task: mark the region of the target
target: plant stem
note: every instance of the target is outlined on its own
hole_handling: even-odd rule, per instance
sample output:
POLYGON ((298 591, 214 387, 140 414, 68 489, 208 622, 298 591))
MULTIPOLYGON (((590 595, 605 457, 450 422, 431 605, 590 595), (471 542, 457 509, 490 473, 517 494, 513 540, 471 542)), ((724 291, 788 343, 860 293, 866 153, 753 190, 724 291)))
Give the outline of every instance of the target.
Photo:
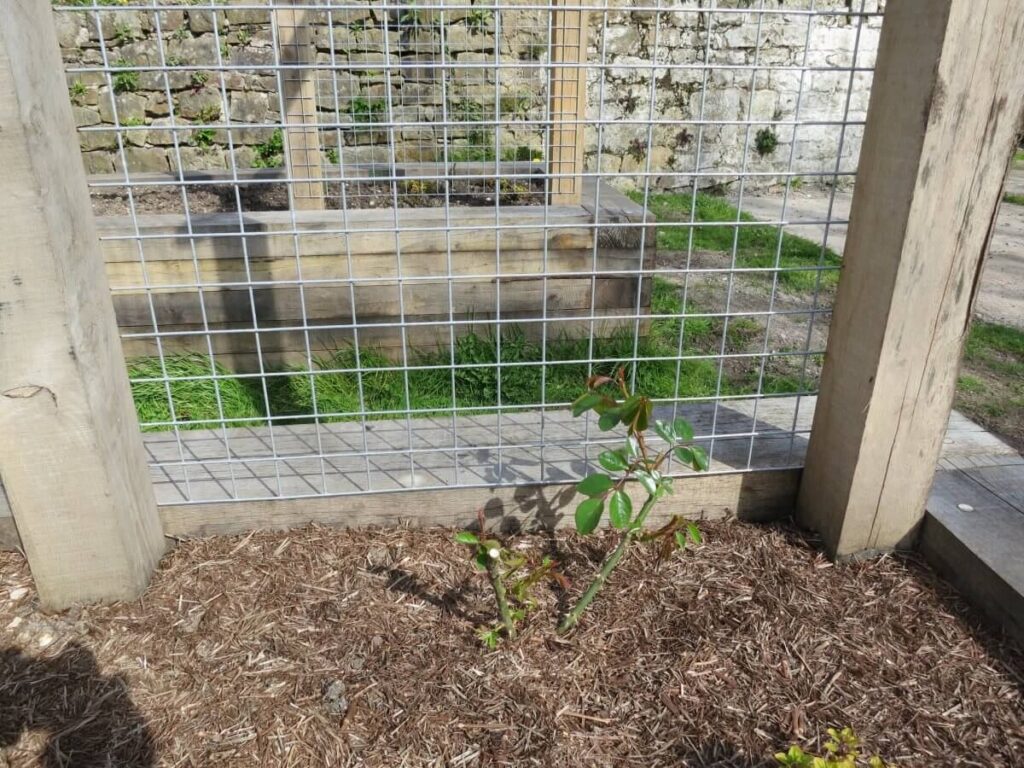
POLYGON ((515 625, 507 599, 506 588, 496 560, 488 558, 488 573, 494 593, 498 611, 508 639, 515 639, 515 625))
POLYGON ((558 634, 564 634, 574 628, 583 614, 622 558, 630 544, 638 533, 656 500, 656 495, 649 495, 630 529, 625 532, 618 546, 603 562, 601 569, 584 593, 569 612, 564 617, 558 628, 558 634))

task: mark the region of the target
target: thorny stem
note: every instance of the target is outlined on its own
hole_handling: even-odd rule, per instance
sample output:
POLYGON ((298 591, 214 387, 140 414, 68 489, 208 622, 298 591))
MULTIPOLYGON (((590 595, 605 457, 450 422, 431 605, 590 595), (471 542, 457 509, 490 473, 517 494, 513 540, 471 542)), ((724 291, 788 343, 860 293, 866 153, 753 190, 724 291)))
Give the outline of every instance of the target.
POLYGON ((625 532, 618 546, 605 560, 599 573, 573 607, 564 617, 558 628, 558 634, 565 634, 576 626, 580 618, 618 564, 624 555, 631 542, 640 531, 645 520, 658 497, 652 494, 647 499, 629 530, 625 532))
POLYGON ((515 625, 508 602, 504 580, 499 570, 499 565, 496 559, 488 557, 488 563, 487 570, 493 590, 499 614, 505 629, 507 638, 511 641, 515 636, 515 625))

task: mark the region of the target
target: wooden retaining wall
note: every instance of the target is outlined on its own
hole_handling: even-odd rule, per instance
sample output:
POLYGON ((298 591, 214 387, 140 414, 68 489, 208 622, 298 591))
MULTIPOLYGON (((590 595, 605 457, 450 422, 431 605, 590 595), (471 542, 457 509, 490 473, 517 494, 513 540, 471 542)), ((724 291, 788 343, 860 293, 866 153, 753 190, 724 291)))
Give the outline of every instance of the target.
MULTIPOLYGON (((559 206, 503 206, 497 219, 494 209, 424 209, 224 213, 190 216, 150 215, 98 218, 103 254, 121 334, 154 334, 154 318, 159 331, 188 333, 163 338, 163 352, 207 352, 204 328, 233 331, 210 336, 218 361, 238 371, 258 369, 256 334, 265 365, 305 362, 307 346, 303 317, 308 321, 312 354, 325 354, 355 342, 354 322, 361 348, 375 347, 397 359, 404 344, 410 353, 449 344, 449 321, 506 319, 537 340, 546 324, 548 336, 608 335, 618 328, 635 326, 635 316, 649 311, 650 278, 641 279, 639 269, 653 267, 655 226, 599 226, 643 223, 645 210, 614 189, 602 184, 599 210, 592 204, 559 206)), ((151 336, 122 339, 127 358, 157 354, 156 340, 151 336)), ((457 334, 467 333, 472 325, 455 325, 457 334)))

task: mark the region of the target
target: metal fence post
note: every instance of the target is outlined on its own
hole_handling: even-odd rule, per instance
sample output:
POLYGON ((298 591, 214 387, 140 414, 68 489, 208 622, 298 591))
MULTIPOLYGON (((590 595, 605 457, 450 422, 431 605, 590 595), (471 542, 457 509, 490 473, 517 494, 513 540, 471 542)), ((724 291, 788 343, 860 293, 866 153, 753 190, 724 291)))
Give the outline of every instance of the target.
POLYGON ((1001 185, 1024 104, 1024 5, 1017 0, 903 0, 887 5, 846 247, 819 397, 798 502, 798 518, 824 535, 826 547, 837 556, 910 544, 923 514, 952 404, 959 360, 989 235, 1001 197, 1001 185))
POLYGON ((0 23, 0 196, 5 204, 5 230, 0 249, 0 473, 43 604, 56 609, 79 601, 126 599, 140 594, 165 546, 124 367, 112 303, 98 243, 49 3, 32 0, 9 0, 0 23))

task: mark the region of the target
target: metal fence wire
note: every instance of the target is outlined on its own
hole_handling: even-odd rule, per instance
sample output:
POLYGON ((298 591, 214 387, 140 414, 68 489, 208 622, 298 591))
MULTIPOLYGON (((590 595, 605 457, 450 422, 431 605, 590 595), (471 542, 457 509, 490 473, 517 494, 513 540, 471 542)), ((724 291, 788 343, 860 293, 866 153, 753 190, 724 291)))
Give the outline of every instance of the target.
POLYGON ((793 468, 802 462, 840 262, 835 238, 845 227, 837 206, 852 185, 883 10, 868 0, 596 2, 141 2, 85 0, 53 8, 128 368, 160 503, 172 504, 571 481, 585 474, 600 451, 622 439, 567 411, 589 375, 626 366, 629 382, 655 398, 660 416, 690 418, 718 473, 793 468))

